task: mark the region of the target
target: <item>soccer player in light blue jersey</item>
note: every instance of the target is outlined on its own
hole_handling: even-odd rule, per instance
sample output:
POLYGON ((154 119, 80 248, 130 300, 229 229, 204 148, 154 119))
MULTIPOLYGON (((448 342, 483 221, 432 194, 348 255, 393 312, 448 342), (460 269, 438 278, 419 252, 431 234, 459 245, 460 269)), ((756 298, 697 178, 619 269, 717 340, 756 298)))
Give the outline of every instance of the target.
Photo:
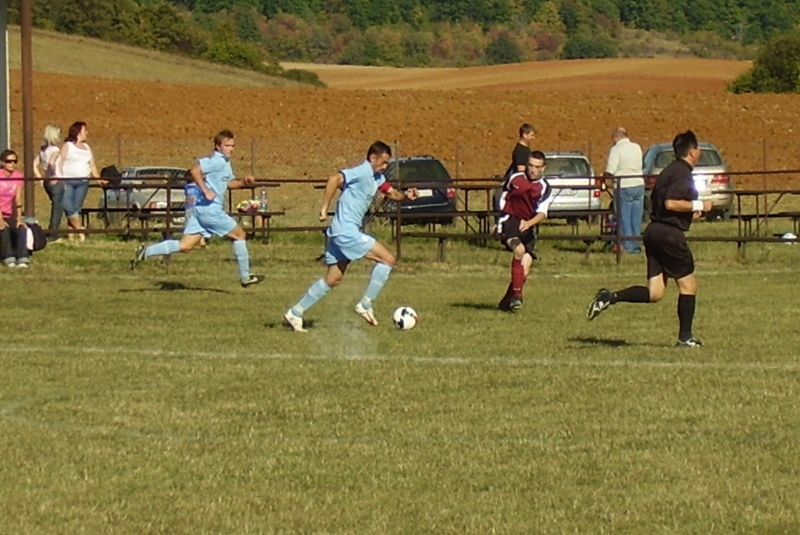
POLYGON ((147 247, 140 245, 136 250, 130 264, 131 270, 148 257, 168 255, 179 252, 188 252, 213 234, 227 237, 232 241, 241 286, 246 288, 264 280, 264 276, 251 274, 245 231, 224 211, 224 199, 228 189, 237 189, 254 182, 252 175, 239 180, 235 178, 230 161, 235 145, 234 134, 228 130, 221 130, 214 139, 214 151, 208 156, 199 159, 190 170, 191 177, 201 193, 192 212, 187 219, 181 240, 166 240, 147 247))
POLYGON ((324 276, 312 284, 303 298, 283 314, 285 321, 296 332, 306 332, 303 325, 303 314, 326 295, 331 289, 340 283, 349 264, 355 260, 366 258, 376 262, 363 298, 355 305, 355 311, 369 324, 374 326, 378 323, 374 314, 373 303, 385 284, 396 260, 393 254, 384 245, 362 231, 363 219, 378 190, 393 201, 415 200, 418 194, 414 187, 404 192, 394 189, 385 179, 384 174, 391 156, 391 149, 385 142, 377 141, 368 148, 366 160, 358 166, 342 170, 328 179, 318 219, 323 222, 327 220, 329 207, 337 191, 342 192, 331 224, 327 231, 328 241, 325 254, 327 270, 324 276))

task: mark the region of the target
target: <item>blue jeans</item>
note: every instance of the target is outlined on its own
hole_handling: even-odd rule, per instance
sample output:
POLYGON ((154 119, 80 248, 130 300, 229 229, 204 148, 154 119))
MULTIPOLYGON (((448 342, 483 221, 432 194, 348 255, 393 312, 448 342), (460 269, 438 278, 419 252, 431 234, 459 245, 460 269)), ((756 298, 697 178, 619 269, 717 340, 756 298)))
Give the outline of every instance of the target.
MULTIPOLYGON (((640 236, 642 223, 645 187, 637 186, 619 189, 619 202, 620 230, 622 236, 640 236)), ((623 241, 622 245, 625 251, 631 253, 641 252, 639 241, 623 241)))
POLYGON ((12 262, 17 263, 28 263, 29 259, 29 253, 27 247, 27 229, 23 227, 18 227, 16 218, 4 218, 7 225, 0 233, 0 255, 2 262, 8 264, 12 262))
POLYGON ((64 180, 63 209, 68 219, 80 215, 88 190, 89 184, 89 180, 64 180))
POLYGON ((50 180, 45 180, 43 183, 44 188, 51 202, 50 218, 48 228, 51 232, 47 237, 53 239, 58 237, 57 231, 60 227, 62 217, 64 213, 63 205, 64 189, 64 183, 56 180, 55 184, 50 184, 50 180))

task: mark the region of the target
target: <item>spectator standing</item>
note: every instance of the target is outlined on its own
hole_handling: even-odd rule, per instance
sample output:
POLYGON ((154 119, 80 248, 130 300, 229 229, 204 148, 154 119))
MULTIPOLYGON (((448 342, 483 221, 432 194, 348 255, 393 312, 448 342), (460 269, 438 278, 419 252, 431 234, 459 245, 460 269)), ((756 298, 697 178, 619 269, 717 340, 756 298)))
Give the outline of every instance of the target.
POLYGON ((517 142, 512 152, 510 165, 505 174, 506 181, 513 173, 526 171, 531 152, 531 144, 535 138, 536 132, 535 127, 529 123, 525 123, 520 126, 518 131, 519 137, 517 142))
POLYGON ((378 322, 374 314, 373 303, 386 283, 395 262, 395 257, 384 245, 362 231, 363 219, 375 195, 380 192, 395 202, 417 199, 418 191, 413 187, 404 193, 393 188, 383 175, 392 153, 390 147, 382 141, 376 141, 369 148, 364 162, 354 167, 342 170, 329 178, 325 190, 324 197, 318 217, 321 222, 327 221, 329 207, 337 191, 341 192, 332 223, 327 231, 328 240, 324 257, 327 268, 325 275, 310 286, 304 296, 284 314, 284 321, 296 332, 306 332, 303 323, 303 314, 342 281, 345 272, 351 262, 365 257, 375 262, 366 291, 355 307, 355 312, 370 325, 376 326, 378 322))
POLYGON ((679 322, 678 347, 699 347, 703 344, 693 336, 692 326, 695 309, 697 287, 693 257, 684 233, 689 230, 692 221, 713 208, 712 201, 699 201, 692 176, 692 170, 699 160, 701 154, 695 134, 690 130, 676 136, 673 142, 676 159, 659 174, 651 197, 652 203, 651 221, 644 232, 644 243, 647 260, 647 286, 632 286, 616 292, 601 288, 588 306, 586 314, 590 321, 612 305, 620 302, 639 303, 656 302, 664 298, 667 278, 675 279, 679 290, 677 311, 679 322))
MULTIPOLYGON (((83 230, 81 222, 81 213, 86 196, 88 192, 90 178, 100 178, 90 146, 86 142, 89 133, 85 122, 75 122, 70 127, 65 141, 60 150, 57 167, 57 176, 64 181, 63 209, 69 226, 74 232, 83 230)), ((70 240, 85 241, 85 234, 81 232, 69 234, 70 240)))
POLYGON ((3 215, 0 219, 0 259, 6 267, 28 268, 30 257, 27 247, 27 227, 23 219, 22 206, 22 195, 24 180, 23 174, 17 170, 18 158, 17 154, 11 150, 4 150, 0 155, 0 211, 3 215))
MULTIPOLYGON (((519 137, 511 155, 511 162, 504 175, 502 185, 500 189, 494 193, 493 200, 494 211, 501 211, 505 196, 508 190, 508 184, 512 175, 519 172, 526 172, 531 153, 531 144, 535 138, 536 132, 535 127, 528 123, 523 123, 519 128, 518 133, 519 137)), ((495 230, 499 233, 499 220, 495 219, 495 230)))
POLYGON ((183 234, 180 240, 166 240, 147 247, 142 245, 137 248, 130 262, 130 268, 135 269, 139 263, 150 257, 168 255, 180 252, 187 253, 194 249, 205 238, 210 238, 212 234, 228 237, 232 241, 241 287, 247 288, 264 280, 264 275, 251 275, 250 264, 245 232, 232 217, 224 211, 224 200, 228 189, 238 189, 255 182, 252 176, 236 179, 230 162, 230 158, 235 148, 234 134, 229 130, 222 130, 214 137, 214 151, 209 155, 199 159, 189 170, 194 184, 199 188, 200 195, 195 199, 195 204, 187 217, 183 234))
MULTIPOLYGON (((612 133, 613 145, 609 152, 604 177, 616 177, 620 183, 616 201, 618 207, 620 231, 622 236, 640 236, 643 216, 645 187, 642 166, 642 150, 640 145, 630 140, 628 133, 624 127, 618 127, 612 133)), ((639 241, 625 240, 621 245, 626 253, 637 254, 641 252, 639 241)))
POLYGON ((64 212, 63 206, 64 184, 58 180, 56 171, 57 161, 60 152, 59 145, 61 141, 61 128, 55 125, 49 124, 45 127, 41 146, 39 152, 35 158, 33 168, 34 176, 38 179, 42 179, 42 185, 51 202, 48 239, 53 241, 59 239, 58 232, 64 212))

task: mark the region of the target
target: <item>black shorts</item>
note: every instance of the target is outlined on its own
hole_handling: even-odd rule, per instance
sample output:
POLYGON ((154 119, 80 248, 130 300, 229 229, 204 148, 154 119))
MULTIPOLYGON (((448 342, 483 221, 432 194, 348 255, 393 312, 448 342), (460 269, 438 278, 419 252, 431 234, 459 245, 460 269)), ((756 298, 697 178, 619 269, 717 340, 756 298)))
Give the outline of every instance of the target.
POLYGON ((647 261, 647 279, 660 275, 675 279, 679 279, 694 273, 694 261, 683 231, 671 225, 657 222, 653 222, 647 226, 643 235, 643 239, 647 261))
POLYGON ((526 251, 532 258, 536 259, 537 257, 535 250, 536 235, 533 228, 523 231, 519 231, 520 219, 513 216, 502 215, 499 222, 500 228, 500 241, 505 247, 509 251, 513 252, 513 248, 509 246, 508 241, 513 238, 517 238, 524 246, 526 251))

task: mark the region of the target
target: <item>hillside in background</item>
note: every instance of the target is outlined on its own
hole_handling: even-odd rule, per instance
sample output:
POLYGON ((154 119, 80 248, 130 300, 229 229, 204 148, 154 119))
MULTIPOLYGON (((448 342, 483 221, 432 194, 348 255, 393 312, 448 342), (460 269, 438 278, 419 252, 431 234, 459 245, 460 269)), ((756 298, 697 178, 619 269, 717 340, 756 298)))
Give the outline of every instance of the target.
MULTIPOLYGON (((684 56, 725 59, 752 59, 759 45, 772 36, 793 29, 800 21, 800 0, 691 0, 480 0, 398 0, 390 3, 383 0, 55 0, 34 2, 34 23, 37 27, 186 55, 315 83, 314 75, 301 71, 282 72, 277 61, 408 67, 458 67, 540 60, 619 57, 684 56)), ((15 4, 10 6, 11 21, 18 20, 15 4)))
MULTIPOLYGON (((298 82, 247 70, 183 57, 176 55, 107 42, 95 39, 39 30, 33 30, 33 69, 39 72, 131 80, 161 81, 171 83, 198 83, 216 85, 256 87, 290 87, 303 85, 298 82)), ((9 27, 9 65, 11 69, 20 69, 20 33, 18 27, 9 27)))

